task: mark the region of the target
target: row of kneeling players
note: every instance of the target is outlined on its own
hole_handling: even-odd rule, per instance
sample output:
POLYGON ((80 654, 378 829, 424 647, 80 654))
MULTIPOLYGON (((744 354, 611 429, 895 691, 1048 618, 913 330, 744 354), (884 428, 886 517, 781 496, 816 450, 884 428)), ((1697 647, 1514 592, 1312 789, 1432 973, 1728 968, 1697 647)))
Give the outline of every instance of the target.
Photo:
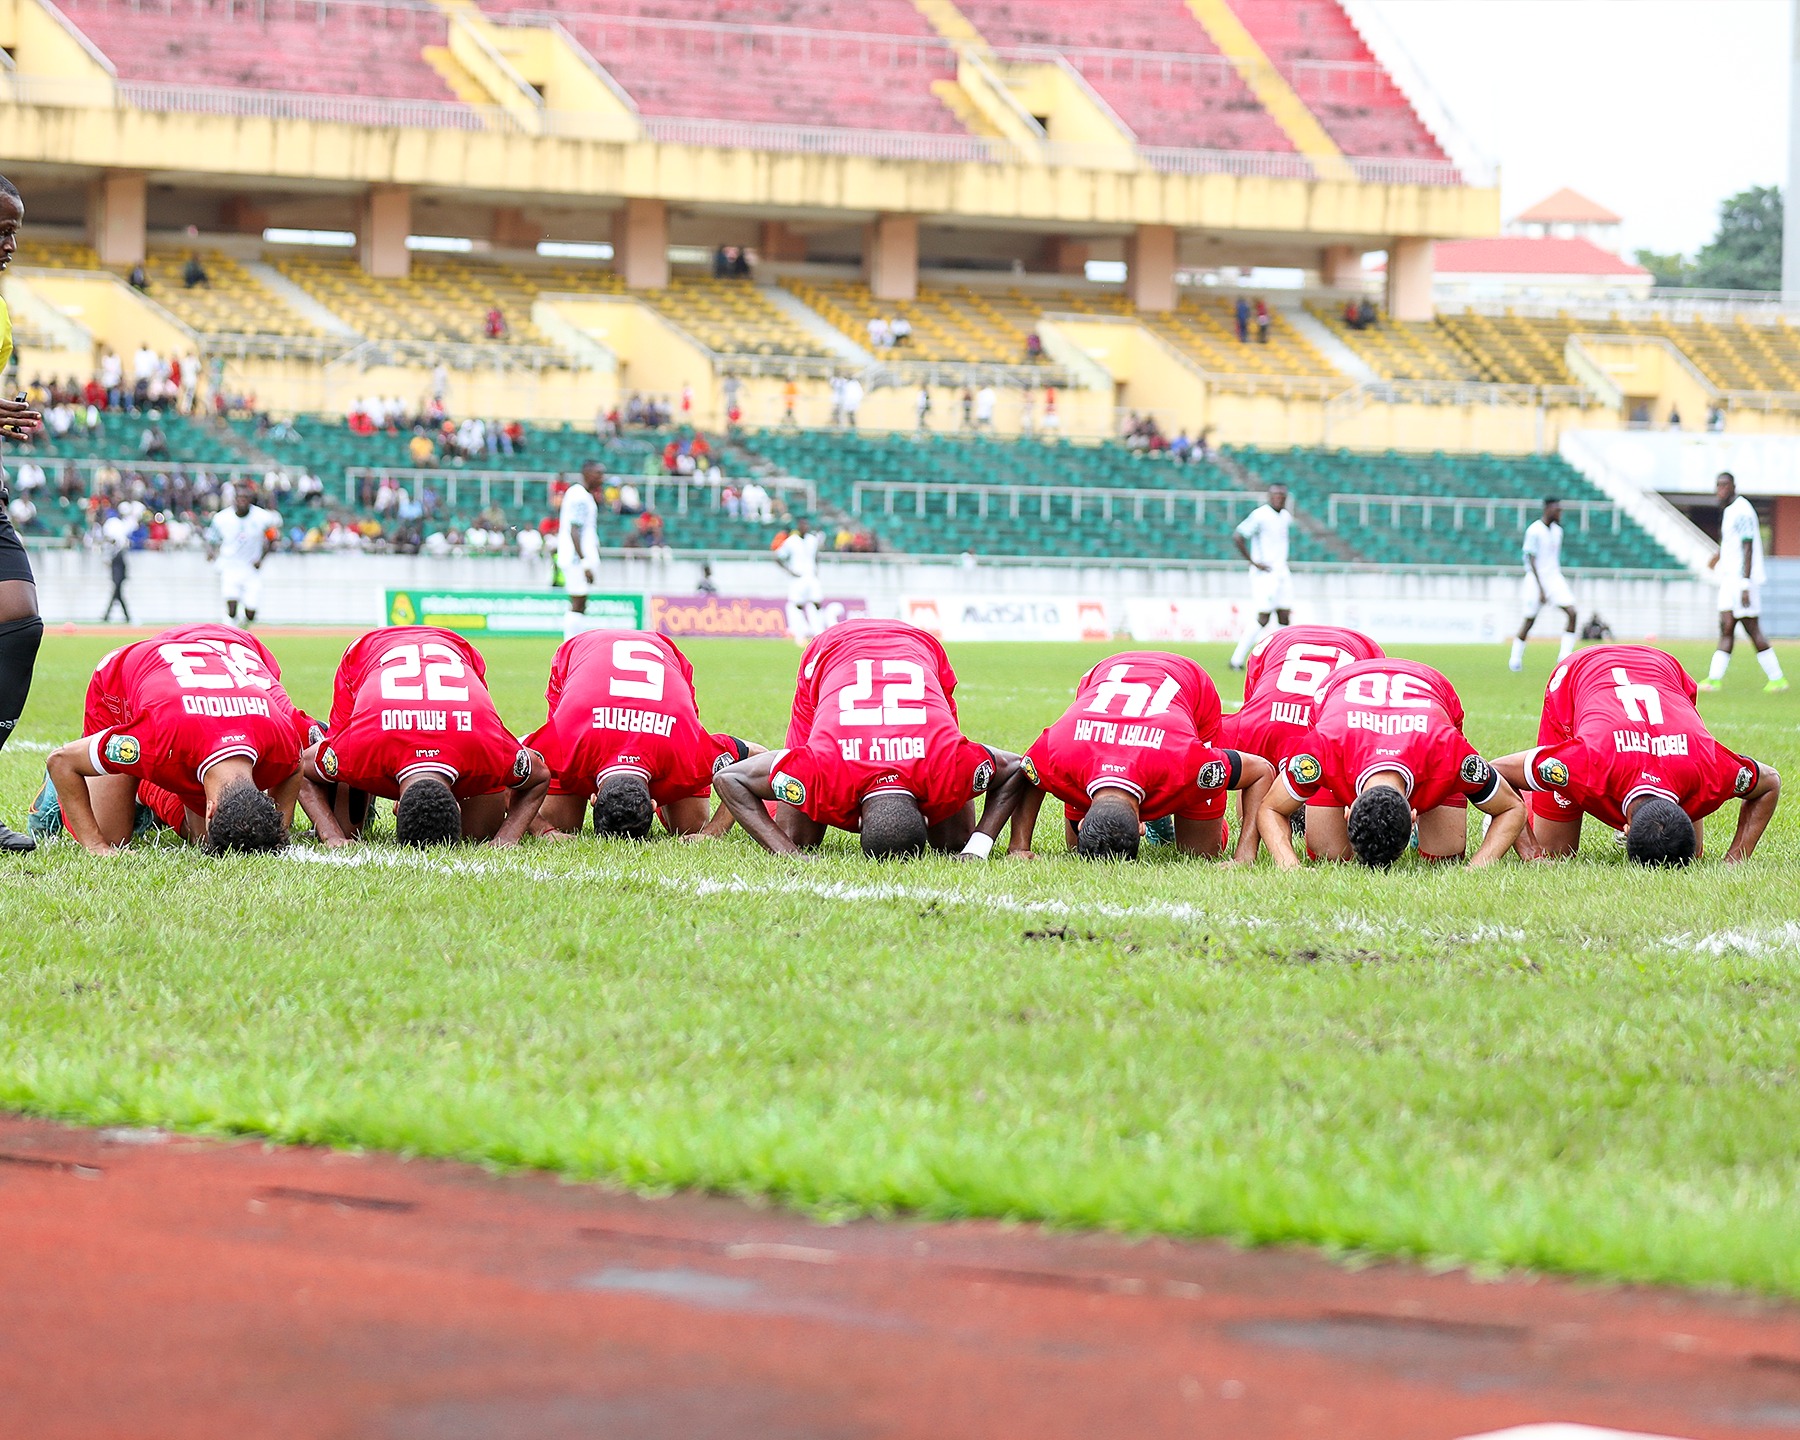
POLYGON ((1300 864, 1296 835, 1314 858, 1389 866, 1413 844, 1430 861, 1463 859, 1471 803, 1489 818, 1471 865, 1572 854, 1588 814, 1619 831, 1633 860, 1682 864, 1701 853, 1700 821, 1732 798, 1742 802, 1727 861, 1748 858, 1769 823, 1780 793, 1776 771, 1718 743, 1700 722, 1693 683, 1672 656, 1643 646, 1596 646, 1561 662, 1549 680, 1536 748, 1489 761, 1465 738, 1463 706, 1447 678, 1424 664, 1387 657, 1369 637, 1336 627, 1288 627, 1269 636, 1249 658, 1244 706, 1224 716, 1213 680, 1191 659, 1153 651, 1111 655, 1080 679, 1072 705, 1022 756, 965 737, 955 703, 956 676, 938 640, 903 621, 855 620, 827 629, 803 653, 785 744, 772 750, 702 725, 689 661, 669 639, 641 631, 593 630, 565 642, 551 664, 547 721, 522 743, 506 729, 486 688, 483 656, 461 635, 425 626, 378 629, 352 643, 337 670, 330 718, 322 725, 290 701, 274 656, 249 634, 221 625, 184 626, 112 652, 98 667, 88 689, 83 738, 53 752, 31 826, 41 838, 63 831, 102 854, 159 825, 215 851, 280 849, 298 804, 326 847, 359 839, 375 796, 394 800, 396 838, 413 846, 468 840, 503 845, 579 832, 591 804, 596 833, 646 838, 656 822, 685 839, 717 838, 736 822, 770 852, 807 852, 833 827, 860 833, 863 852, 878 859, 936 851, 983 860, 1010 823, 1009 855, 1029 856, 1044 795, 1064 803, 1070 848, 1095 859, 1135 857, 1147 826, 1188 854, 1253 862, 1261 843, 1283 869, 1300 864), (1239 793, 1236 843, 1226 811, 1230 791, 1239 793))

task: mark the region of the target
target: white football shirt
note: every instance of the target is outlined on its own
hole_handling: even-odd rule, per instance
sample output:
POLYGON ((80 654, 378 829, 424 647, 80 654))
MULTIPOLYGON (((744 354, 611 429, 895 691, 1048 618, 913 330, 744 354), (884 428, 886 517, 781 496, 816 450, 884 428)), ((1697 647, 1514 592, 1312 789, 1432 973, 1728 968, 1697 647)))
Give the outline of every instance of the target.
POLYGON ((579 553, 583 559, 597 558, 597 503, 583 483, 570 486, 562 498, 559 514, 558 551, 565 563, 574 560, 577 554, 577 532, 579 532, 579 553))
POLYGON ((268 510, 252 505, 246 515, 240 516, 232 509, 223 509, 215 515, 209 527, 218 548, 217 562, 221 569, 250 568, 264 555, 266 531, 276 522, 276 516, 268 510))
POLYGON ((1286 509, 1278 511, 1264 503, 1235 528, 1237 535, 1244 538, 1253 561, 1280 572, 1288 567, 1289 533, 1292 522, 1292 512, 1286 509))
POLYGON ((784 561, 794 574, 796 579, 811 580, 817 577, 817 553, 823 537, 822 532, 813 531, 804 536, 791 532, 775 552, 778 558, 784 561))
POLYGON ((1763 548, 1760 523, 1753 505, 1747 497, 1740 495, 1723 512, 1721 523, 1721 557, 1716 571, 1721 577, 1734 578, 1742 575, 1742 546, 1746 540, 1752 545, 1750 582, 1761 585, 1765 580, 1763 548))
MULTIPOLYGON (((1541 580, 1560 576, 1560 556, 1564 533, 1561 524, 1547 524, 1541 518, 1530 525, 1525 534, 1522 551, 1528 562, 1535 557, 1537 573, 1541 580)), ((1527 563, 1527 574, 1532 569, 1527 563)))

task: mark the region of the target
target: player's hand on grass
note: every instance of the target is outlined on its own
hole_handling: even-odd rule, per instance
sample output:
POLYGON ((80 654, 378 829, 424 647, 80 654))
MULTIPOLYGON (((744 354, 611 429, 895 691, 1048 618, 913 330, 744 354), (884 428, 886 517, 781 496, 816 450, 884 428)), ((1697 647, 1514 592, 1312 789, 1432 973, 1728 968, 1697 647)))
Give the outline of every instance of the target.
POLYGON ((701 830, 679 836, 679 840, 687 844, 695 844, 712 840, 719 837, 709 834, 705 830, 701 830))

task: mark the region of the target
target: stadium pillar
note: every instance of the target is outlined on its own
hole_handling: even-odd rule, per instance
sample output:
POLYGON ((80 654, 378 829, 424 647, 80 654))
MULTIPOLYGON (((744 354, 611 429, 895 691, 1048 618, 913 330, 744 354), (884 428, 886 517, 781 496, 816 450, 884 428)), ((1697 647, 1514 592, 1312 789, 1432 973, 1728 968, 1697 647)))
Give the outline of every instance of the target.
POLYGON ((1043 267, 1051 273, 1074 276, 1085 274, 1085 267, 1091 256, 1091 247, 1087 242, 1064 236, 1057 236, 1046 240, 1043 253, 1043 267))
POLYGON ((496 249, 534 250, 544 236, 543 226, 527 217, 523 211, 515 207, 500 207, 495 210, 491 226, 490 239, 496 249))
POLYGON ((1176 237, 1174 227, 1167 225, 1140 225, 1126 243, 1127 282, 1132 303, 1139 310, 1162 312, 1174 310, 1176 304, 1175 281, 1176 237))
POLYGON ((220 209, 220 227, 227 232, 260 234, 271 223, 268 208, 258 205, 243 195, 234 195, 226 198, 220 209))
POLYGON ((87 225, 88 241, 104 265, 133 265, 143 260, 146 253, 146 181, 142 172, 105 172, 89 187, 87 225))
POLYGON ((614 217, 614 270, 623 278, 628 289, 647 290, 667 287, 669 280, 669 232, 667 206, 662 200, 628 199, 614 217))
POLYGON ((405 244, 411 228, 411 195, 405 187, 373 186, 363 198, 358 227, 358 255, 360 265, 369 275, 382 278, 406 278, 410 269, 410 252, 405 244))
POLYGON ((1362 253, 1350 246, 1336 245, 1325 247, 1322 253, 1320 267, 1320 282, 1326 288, 1355 290, 1361 288, 1363 277, 1362 253))
POLYGON ((1386 309, 1391 319, 1403 321, 1430 321, 1434 315, 1434 240, 1427 238, 1399 238, 1390 245, 1388 255, 1386 309))
POLYGON ((762 260, 778 262, 804 262, 807 258, 807 242, 805 236, 797 232, 784 222, 776 220, 762 222, 758 250, 762 260))
POLYGON ((874 299, 910 301, 918 297, 918 276, 919 224, 917 215, 884 214, 876 217, 866 230, 864 250, 864 270, 874 299))

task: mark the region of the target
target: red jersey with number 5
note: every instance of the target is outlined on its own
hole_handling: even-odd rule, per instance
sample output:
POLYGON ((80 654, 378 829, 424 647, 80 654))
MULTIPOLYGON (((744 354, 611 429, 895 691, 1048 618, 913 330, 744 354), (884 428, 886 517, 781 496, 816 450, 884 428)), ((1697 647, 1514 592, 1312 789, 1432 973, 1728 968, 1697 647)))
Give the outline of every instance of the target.
POLYGON ((337 670, 328 734, 314 761, 325 779, 388 798, 397 798, 401 782, 418 772, 441 778, 460 800, 520 785, 530 776, 530 757, 502 723, 485 685, 485 663, 477 650, 461 635, 434 627, 389 627, 364 635, 347 650, 337 670))
POLYGON ((546 693, 550 713, 545 724, 526 741, 544 757, 552 773, 552 793, 590 795, 610 772, 626 772, 643 777, 656 805, 710 794, 713 771, 741 757, 739 743, 730 736, 706 732, 699 719, 691 663, 669 638, 636 630, 592 630, 569 639, 555 652, 546 693))
POLYGON ((1214 747, 1220 724, 1220 700, 1211 679, 1192 659, 1160 652, 1123 652, 1100 662, 1080 679, 1074 704, 1030 746, 1025 758, 1028 779, 1062 801, 1078 825, 1095 790, 1120 787, 1138 797, 1140 818, 1149 821, 1172 815, 1194 820, 1216 819, 1224 813, 1226 793, 1242 769, 1237 752, 1214 747))
POLYGON ((834 625, 812 641, 802 658, 786 749, 777 759, 772 773, 775 796, 820 823, 851 830, 860 828, 860 802, 874 794, 902 791, 916 798, 928 824, 940 824, 985 790, 994 772, 992 752, 961 734, 953 699, 956 678, 942 647, 929 633, 902 621, 853 620, 834 625))
POLYGON ((1258 754, 1278 766, 1312 724, 1312 704, 1321 686, 1338 670, 1357 661, 1382 658, 1385 653, 1375 641, 1353 630, 1322 626, 1289 626, 1276 630, 1253 649, 1246 665, 1244 705, 1222 721, 1220 743, 1244 752, 1258 754))
POLYGON ((1645 646, 1607 645, 1583 650, 1558 666, 1548 682, 1538 739, 1525 770, 1533 812, 1547 819, 1579 819, 1584 813, 1618 829, 1626 824, 1625 810, 1638 795, 1653 794, 1675 801, 1695 821, 1753 790, 1760 777, 1758 763, 1719 744, 1707 731, 1696 708, 1696 685, 1673 656, 1645 646))
POLYGON ((1281 769, 1290 794, 1309 803, 1349 806, 1369 776, 1381 771, 1398 771, 1413 808, 1421 813, 1442 805, 1489 800, 1498 785, 1497 775, 1463 735, 1463 710, 1453 686, 1439 671, 1415 662, 1385 658, 1357 662, 1333 672, 1314 701, 1314 723, 1307 735, 1293 746, 1281 769))
POLYGON ((83 724, 95 768, 102 773, 131 774, 140 780, 139 794, 167 824, 179 826, 182 808, 204 810, 203 777, 215 762, 234 756, 251 760, 257 788, 272 792, 293 775, 309 718, 295 708, 279 682, 279 665, 257 639, 231 626, 207 624, 175 628, 112 652, 99 663, 87 691, 83 724))

